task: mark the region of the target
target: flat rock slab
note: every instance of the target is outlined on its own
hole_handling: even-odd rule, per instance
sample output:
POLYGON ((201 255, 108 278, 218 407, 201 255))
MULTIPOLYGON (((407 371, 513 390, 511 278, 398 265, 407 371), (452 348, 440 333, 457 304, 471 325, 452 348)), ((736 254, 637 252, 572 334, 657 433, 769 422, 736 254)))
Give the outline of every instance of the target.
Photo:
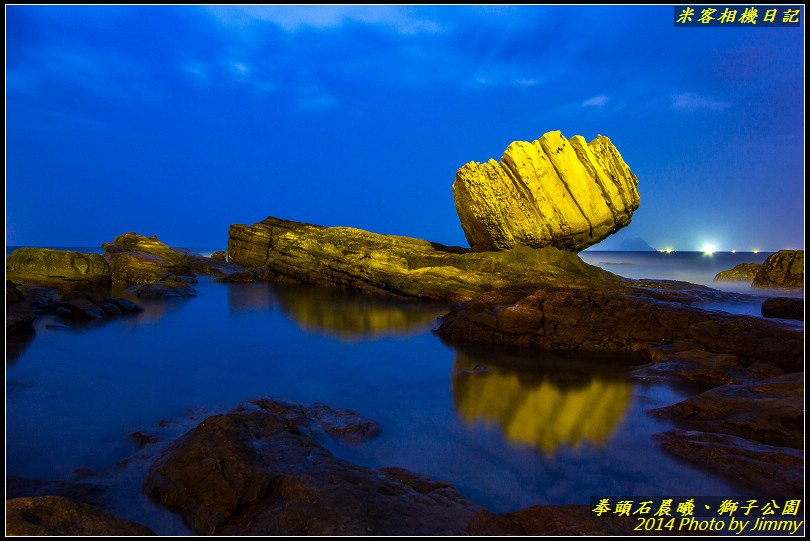
POLYGON ((42 496, 11 499, 6 501, 6 535, 62 535, 103 536, 134 536, 155 535, 151 530, 134 522, 120 518, 98 507, 60 496, 42 496))

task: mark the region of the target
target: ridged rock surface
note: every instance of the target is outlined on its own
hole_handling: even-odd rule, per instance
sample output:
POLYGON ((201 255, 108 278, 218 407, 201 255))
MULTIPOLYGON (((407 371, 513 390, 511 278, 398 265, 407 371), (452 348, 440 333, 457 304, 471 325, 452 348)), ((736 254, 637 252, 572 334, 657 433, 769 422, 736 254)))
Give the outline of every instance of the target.
POLYGON ((781 250, 768 257, 758 270, 753 280, 752 287, 760 288, 803 289, 804 281, 804 250, 781 250))
POLYGON ((485 163, 470 162, 459 169, 453 187, 455 206, 470 247, 477 250, 503 250, 518 246, 542 247, 551 245, 563 250, 578 251, 595 244, 630 223, 632 214, 639 206, 638 181, 609 139, 600 135, 588 144, 582 136, 575 136, 568 140, 558 131, 552 131, 533 142, 516 141, 508 146, 499 163, 492 159, 485 163))
POLYGON ((755 263, 740 263, 731 269, 719 272, 714 278, 714 281, 720 282, 727 281, 738 281, 751 282, 754 278, 762 265, 755 263))
POLYGON ((497 253, 484 253, 458 248, 451 248, 415 238, 377 234, 353 228, 315 226, 270 217, 252 226, 234 224, 229 228, 228 257, 231 262, 257 270, 263 279, 324 286, 414 298, 444 300, 466 300, 478 293, 500 288, 529 287, 536 285, 566 284, 595 285, 619 282, 617 276, 585 263, 576 255, 550 247, 539 249, 519 247, 497 253))
POLYGON ((118 286, 125 285, 151 284, 156 282, 179 283, 196 283, 186 257, 158 240, 156 236, 148 237, 131 232, 115 238, 113 242, 102 244, 106 252, 103 257, 109 264, 113 284, 118 286))

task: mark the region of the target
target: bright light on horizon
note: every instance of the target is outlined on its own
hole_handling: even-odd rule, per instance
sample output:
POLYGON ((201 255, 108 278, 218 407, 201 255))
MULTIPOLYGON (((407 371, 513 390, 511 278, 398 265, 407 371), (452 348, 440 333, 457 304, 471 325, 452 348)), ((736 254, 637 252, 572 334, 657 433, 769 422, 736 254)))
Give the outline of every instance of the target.
POLYGON ((751 251, 755 254, 758 254, 759 253, 759 249, 754 249, 751 251))
POLYGON ((717 251, 716 246, 712 244, 705 244, 702 249, 705 255, 711 255, 715 252, 717 251))

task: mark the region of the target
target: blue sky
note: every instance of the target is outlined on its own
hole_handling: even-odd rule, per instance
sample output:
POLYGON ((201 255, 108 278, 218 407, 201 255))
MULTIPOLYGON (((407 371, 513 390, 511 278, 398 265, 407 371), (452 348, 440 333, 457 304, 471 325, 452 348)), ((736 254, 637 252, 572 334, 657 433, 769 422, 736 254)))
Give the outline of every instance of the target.
POLYGON ((6 8, 6 212, 8 245, 95 246, 129 230, 155 235, 173 245, 225 247, 230 223, 254 223, 269 215, 327 225, 349 225, 378 232, 416 236, 448 244, 467 245, 453 206, 451 186, 457 169, 469 160, 497 159, 512 140, 532 140, 553 129, 591 139, 599 133, 610 137, 639 179, 641 205, 630 226, 600 245, 614 249, 623 238, 641 237, 657 248, 698 249, 709 242, 725 250, 804 248, 803 28, 674 28, 672 7, 273 7, 68 7, 12 6, 6 8))

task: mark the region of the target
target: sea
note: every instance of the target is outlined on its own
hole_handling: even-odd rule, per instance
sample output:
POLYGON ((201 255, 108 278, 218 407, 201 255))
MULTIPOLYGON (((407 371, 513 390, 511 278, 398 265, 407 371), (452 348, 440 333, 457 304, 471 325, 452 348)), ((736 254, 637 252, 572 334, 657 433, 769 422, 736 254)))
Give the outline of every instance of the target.
MULTIPOLYGON (((601 498, 644 499, 699 496, 744 497, 746 489, 662 452, 650 436, 674 427, 647 412, 675 403, 698 389, 631 379, 632 358, 493 350, 449 345, 432 332, 448 305, 390 300, 318 288, 283 286, 269 283, 221 284, 200 276, 198 297, 159 301, 138 300, 145 312, 82 328, 68 327, 51 315, 36 319, 35 335, 8 342, 6 353, 6 475, 101 485, 108 509, 166 535, 191 533, 177 515, 152 501, 140 491, 145 473, 167 443, 212 414, 228 411, 243 401, 265 397, 353 409, 383 427, 378 437, 356 446, 323 438, 321 442, 337 456, 369 467, 400 466, 453 484, 472 501, 500 514, 537 504, 591 503, 601 498), (159 440, 142 448, 129 436, 137 431, 159 440)), ((580 255, 587 262, 626 277, 681 280, 746 294, 704 308, 757 316, 764 295, 741 284, 714 284, 713 275, 743 262, 763 262, 768 253, 584 252, 580 255)))

